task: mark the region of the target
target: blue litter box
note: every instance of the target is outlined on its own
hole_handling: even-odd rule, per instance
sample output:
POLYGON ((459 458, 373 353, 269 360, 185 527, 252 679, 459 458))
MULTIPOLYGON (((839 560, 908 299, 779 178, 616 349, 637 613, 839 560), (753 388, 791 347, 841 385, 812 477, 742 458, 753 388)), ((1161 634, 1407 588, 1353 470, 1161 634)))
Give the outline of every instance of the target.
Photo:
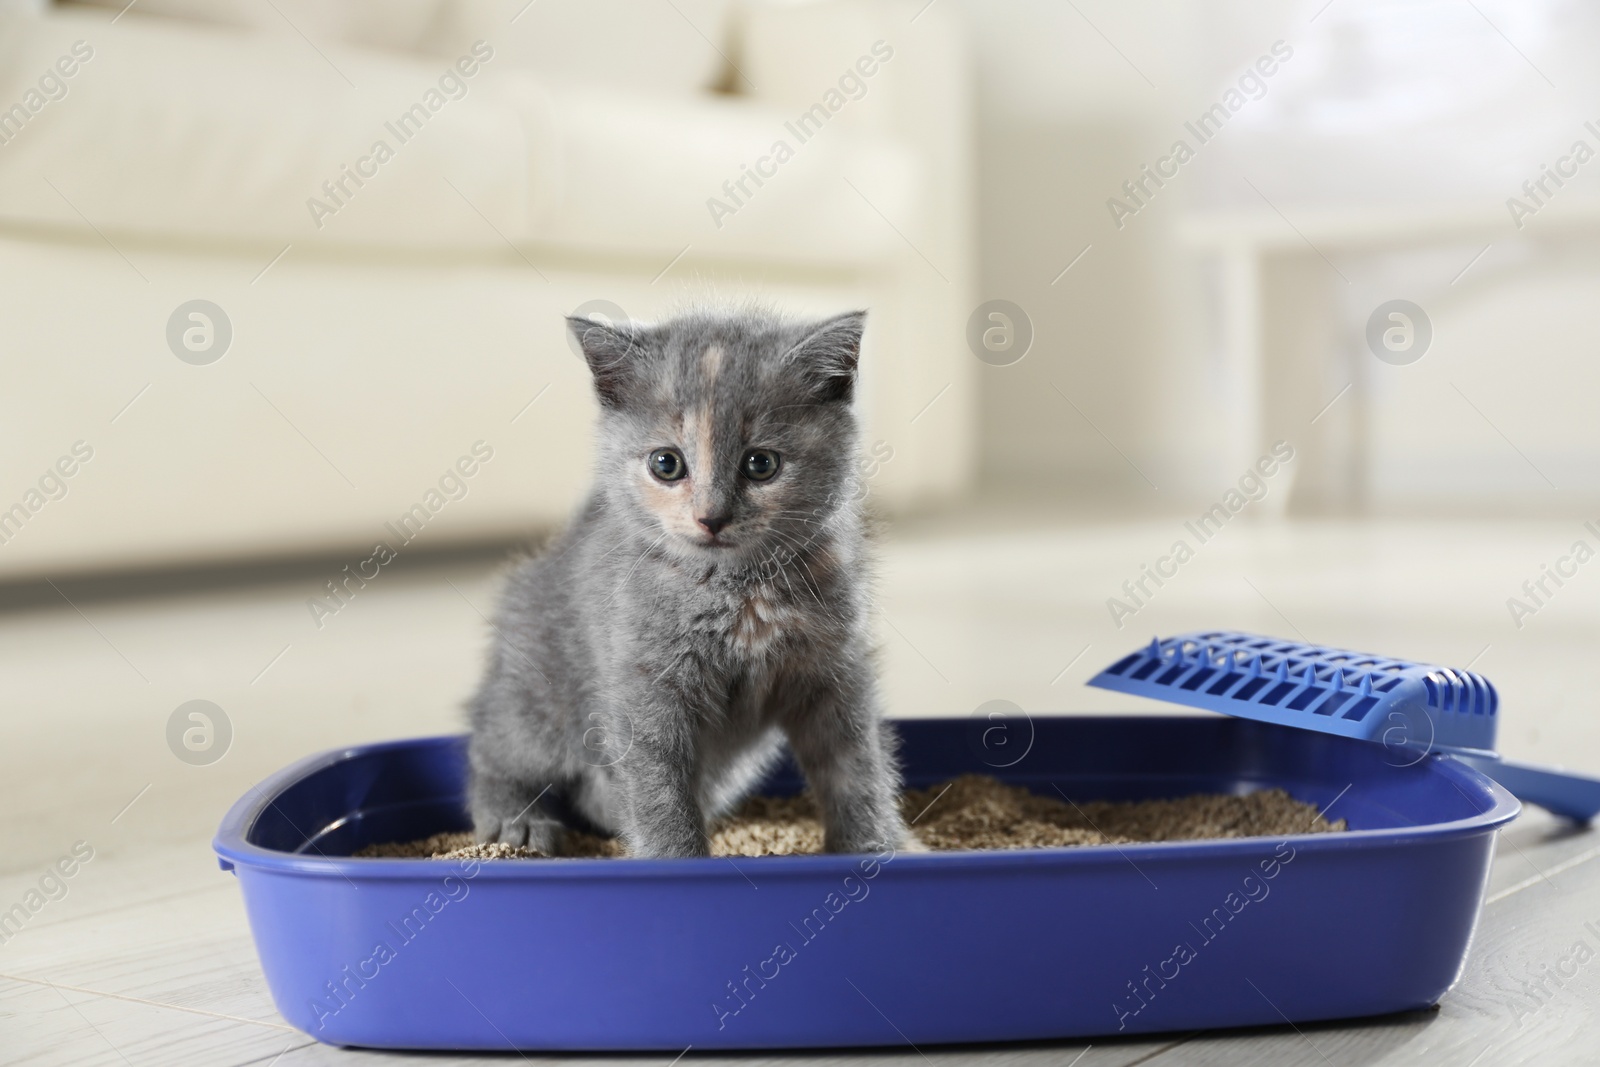
MULTIPOLYGON (((1436 1003, 1458 977, 1480 910, 1497 830, 1516 816, 1519 802, 1486 775, 1438 753, 1399 766, 1380 745, 1242 718, 1076 716, 1005 720, 897 721, 908 785, 922 787, 971 771, 1074 800, 1128 800, 1281 788, 1349 823, 1352 833, 998 852, 682 860, 441 861, 349 858, 361 846, 464 828, 464 737, 421 739, 341 749, 306 760, 274 776, 232 807, 214 842, 224 868, 237 874, 264 971, 278 1009, 295 1027, 328 1044, 405 1049, 512 1050, 702 1050, 927 1044, 1061 1038, 1302 1022, 1423 1008, 1436 1003), (995 760, 997 738, 1022 759, 995 760)), ((765 786, 773 795, 797 791, 801 780, 790 766, 765 786)))

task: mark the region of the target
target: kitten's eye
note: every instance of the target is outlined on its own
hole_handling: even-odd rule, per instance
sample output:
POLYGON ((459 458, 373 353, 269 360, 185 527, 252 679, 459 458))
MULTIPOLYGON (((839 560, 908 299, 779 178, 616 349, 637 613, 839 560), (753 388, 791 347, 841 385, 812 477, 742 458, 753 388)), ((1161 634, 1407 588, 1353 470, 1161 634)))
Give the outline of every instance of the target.
POLYGON ((765 449, 753 449, 746 453, 743 462, 743 474, 754 481, 765 481, 770 479, 778 472, 781 462, 778 453, 765 449))
POLYGON ((647 460, 648 469, 657 479, 669 482, 681 479, 687 472, 687 466, 680 452, 671 448, 663 448, 652 451, 647 460))

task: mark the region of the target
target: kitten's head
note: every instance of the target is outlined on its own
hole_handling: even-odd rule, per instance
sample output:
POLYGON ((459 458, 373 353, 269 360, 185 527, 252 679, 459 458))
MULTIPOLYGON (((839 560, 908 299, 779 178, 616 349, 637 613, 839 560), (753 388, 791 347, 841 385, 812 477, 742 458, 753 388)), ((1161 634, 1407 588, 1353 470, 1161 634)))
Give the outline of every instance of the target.
POLYGON ((865 312, 852 312, 821 321, 792 321, 768 314, 697 312, 656 324, 568 319, 593 373, 602 409, 597 478, 608 508, 627 515, 660 534, 662 547, 681 559, 746 563, 812 543, 843 508, 852 506, 856 488, 856 426, 852 404, 865 312))

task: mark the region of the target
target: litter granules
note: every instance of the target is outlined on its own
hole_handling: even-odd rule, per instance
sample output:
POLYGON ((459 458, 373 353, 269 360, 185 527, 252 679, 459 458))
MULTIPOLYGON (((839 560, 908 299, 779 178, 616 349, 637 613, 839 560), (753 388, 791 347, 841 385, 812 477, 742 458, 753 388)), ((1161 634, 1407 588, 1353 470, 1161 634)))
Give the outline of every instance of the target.
MULTIPOLYGON (((1073 802, 1065 797, 1033 793, 986 776, 967 775, 937 786, 903 793, 902 812, 928 850, 1009 849, 1273 836, 1347 830, 1345 820, 1326 821, 1315 807, 1274 788, 1241 796, 1202 794, 1164 800, 1073 802)), ((719 822, 712 832, 712 855, 751 857, 821 853, 824 834, 810 795, 788 797, 751 797, 734 815, 719 822)), ((476 843, 470 831, 439 833, 422 840, 366 846, 357 857, 461 859, 547 858, 528 847, 476 843)), ((558 858, 623 857, 619 842, 569 830, 558 858)))

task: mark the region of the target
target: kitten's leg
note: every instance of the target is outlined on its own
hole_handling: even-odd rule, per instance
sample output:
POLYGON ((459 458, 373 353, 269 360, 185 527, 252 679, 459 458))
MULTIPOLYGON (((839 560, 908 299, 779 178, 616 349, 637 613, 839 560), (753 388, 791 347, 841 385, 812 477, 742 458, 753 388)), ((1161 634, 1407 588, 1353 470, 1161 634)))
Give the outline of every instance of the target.
POLYGON ((618 778, 626 799, 622 836, 630 857, 696 857, 709 855, 709 843, 704 816, 695 794, 693 756, 677 745, 663 745, 637 741, 628 757, 617 765, 618 778))
POLYGON ((906 827, 899 811, 900 777, 892 756, 892 743, 878 715, 876 686, 866 663, 858 663, 841 671, 841 682, 820 685, 787 709, 783 724, 793 752, 822 811, 825 830, 825 849, 830 852, 863 852, 920 847, 906 827))
POLYGON ((687 694, 706 693, 703 679, 682 677, 682 664, 669 680, 666 671, 649 670, 642 672, 653 684, 630 684, 620 692, 610 722, 632 739, 625 754, 611 766, 621 810, 621 835, 628 854, 634 857, 692 857, 709 855, 709 839, 697 789, 698 761, 694 724, 703 716, 690 706, 687 694))
POLYGON ((468 751, 469 772, 468 801, 477 841, 531 847, 547 855, 555 855, 564 832, 561 824, 541 803, 547 789, 568 785, 571 775, 561 765, 561 727, 564 720, 550 693, 549 687, 527 654, 505 645, 496 648, 484 678, 468 707, 472 728, 468 751))
POLYGON ((547 855, 557 854, 564 829, 560 822, 541 809, 539 802, 548 786, 529 783, 519 779, 475 770, 471 777, 470 804, 476 839, 482 843, 498 842, 514 846, 526 846, 547 855))

